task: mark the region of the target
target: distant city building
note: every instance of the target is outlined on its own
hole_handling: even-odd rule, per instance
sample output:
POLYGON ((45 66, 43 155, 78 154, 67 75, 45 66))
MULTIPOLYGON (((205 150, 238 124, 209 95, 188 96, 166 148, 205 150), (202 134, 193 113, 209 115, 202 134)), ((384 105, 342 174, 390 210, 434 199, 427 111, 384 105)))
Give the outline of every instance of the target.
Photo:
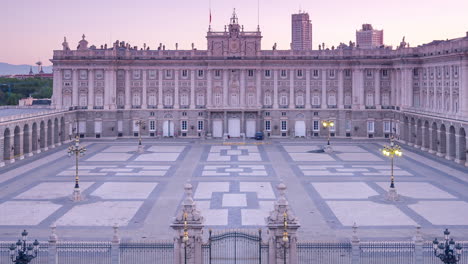
POLYGON ((357 31, 356 32, 356 43, 358 48, 367 49, 378 48, 384 45, 383 42, 383 30, 374 30, 371 24, 363 24, 361 30, 357 31))
POLYGON ((38 78, 49 79, 53 79, 53 74, 51 73, 45 73, 43 72, 42 65, 38 68, 39 72, 40 73, 35 74, 32 69, 32 66, 28 74, 20 74, 4 75, 0 76, 1 77, 8 78, 12 78, 22 80, 30 78, 38 78))
POLYGON ((308 13, 299 13, 297 14, 292 14, 292 37, 291 50, 312 50, 312 25, 308 13))
POLYGON ((19 101, 18 105, 21 106, 27 106, 44 105, 51 105, 51 99, 46 98, 44 99, 40 99, 32 98, 30 95, 29 97, 21 99, 19 101))

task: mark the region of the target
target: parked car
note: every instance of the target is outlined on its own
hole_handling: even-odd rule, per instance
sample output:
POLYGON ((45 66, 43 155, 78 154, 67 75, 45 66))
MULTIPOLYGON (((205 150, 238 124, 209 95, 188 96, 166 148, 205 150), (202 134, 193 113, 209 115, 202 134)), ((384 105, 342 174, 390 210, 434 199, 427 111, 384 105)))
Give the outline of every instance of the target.
POLYGON ((256 132, 255 137, 256 140, 263 140, 264 139, 264 135, 263 132, 256 132))

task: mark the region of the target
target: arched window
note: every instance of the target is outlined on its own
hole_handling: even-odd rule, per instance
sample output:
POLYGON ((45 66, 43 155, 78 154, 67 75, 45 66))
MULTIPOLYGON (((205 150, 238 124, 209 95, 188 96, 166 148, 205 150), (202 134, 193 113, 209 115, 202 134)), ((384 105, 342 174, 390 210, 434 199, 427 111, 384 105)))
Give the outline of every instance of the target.
POLYGON ((248 95, 248 99, 247 102, 248 106, 254 106, 255 104, 255 98, 254 94, 249 93, 248 95))
POLYGON ((124 106, 125 102, 124 99, 124 95, 123 93, 119 93, 117 97, 117 105, 120 106, 124 106))
POLYGON ((80 94, 79 105, 82 106, 87 106, 87 95, 85 94, 80 94))
POLYGON ((101 93, 99 93, 95 95, 95 105, 101 107, 99 106, 103 106, 103 94, 101 93))
POLYGON ((231 100, 230 105, 233 106, 238 106, 239 102, 238 98, 238 94, 236 93, 232 93, 231 96, 231 100))
POLYGON ((344 105, 350 106, 352 103, 351 94, 349 93, 345 93, 344 101, 344 105))
POLYGON ((133 97, 132 104, 134 106, 140 106, 141 102, 140 104, 141 100, 140 95, 139 93, 133 93, 133 97))
POLYGON ((183 93, 181 96, 181 105, 184 106, 188 106, 189 104, 188 95, 187 93, 183 93))
POLYGON ((383 93, 382 96, 382 105, 385 106, 389 106, 390 104, 390 98, 388 93, 383 93))
POLYGON ((204 99, 204 95, 203 93, 199 93, 198 95, 197 93, 197 105, 200 106, 204 106, 205 104, 204 99))
POLYGON ((149 95, 148 100, 148 105, 151 106, 156 106, 156 95, 153 93, 149 95))
POLYGON ((321 105, 320 104, 320 97, 318 93, 314 93, 312 96, 312 105, 317 106, 321 105))
POLYGON ((333 91, 332 93, 329 93, 328 96, 328 105, 331 106, 336 106, 336 95, 333 91))
POLYGON ((172 95, 168 94, 166 95, 165 96, 164 101, 164 105, 167 106, 172 106, 173 104, 172 99, 172 95))
POLYGON ((214 105, 215 104, 217 106, 221 106, 221 95, 220 93, 216 93, 214 97, 215 99, 214 105))
POLYGON ((296 96, 296 105, 299 106, 303 106, 304 104, 304 95, 302 93, 298 93, 296 96))
POLYGON ((287 106, 288 104, 288 96, 284 93, 283 92, 280 96, 280 105, 283 106, 287 106))
POLYGON ((71 96, 70 94, 66 94, 65 96, 64 94, 63 101, 63 105, 69 107, 71 106, 71 96))
POLYGON ((372 93, 367 93, 366 96, 366 106, 374 106, 374 94, 372 93))
POLYGON ((265 95, 264 99, 264 103, 267 107, 268 106, 272 105, 271 93, 270 92, 266 92, 265 95))

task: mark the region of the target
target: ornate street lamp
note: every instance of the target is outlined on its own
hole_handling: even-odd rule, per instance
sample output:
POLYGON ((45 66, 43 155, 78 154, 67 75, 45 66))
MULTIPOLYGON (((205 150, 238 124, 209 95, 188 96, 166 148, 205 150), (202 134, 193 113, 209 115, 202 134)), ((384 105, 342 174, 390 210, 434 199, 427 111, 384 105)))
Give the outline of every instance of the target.
POLYGON ((284 212, 283 217, 283 235, 282 240, 283 244, 284 264, 286 264, 287 248, 287 244, 289 241, 289 236, 287 230, 288 223, 287 222, 287 214, 288 213, 284 212))
POLYGON ((328 134, 327 141, 327 145, 330 145, 330 128, 335 126, 333 125, 335 125, 333 120, 323 120, 322 122, 322 126, 326 128, 328 128, 328 134))
POLYGON ((9 249, 10 251, 10 256, 13 263, 22 264, 27 264, 33 259, 37 257, 39 248, 39 244, 38 240, 36 240, 31 244, 27 245, 26 241, 28 233, 25 229, 21 234, 22 235, 22 239, 17 242, 16 244, 12 244, 9 249))
POLYGON ((182 240, 184 243, 184 263, 187 264, 187 244, 189 240, 188 230, 187 217, 187 213, 185 212, 183 216, 184 218, 184 231, 182 240))
POLYGON ((139 134, 138 132, 139 137, 138 144, 138 152, 140 152, 140 153, 144 151, 143 148, 142 142, 141 131, 142 127, 145 126, 145 121, 141 120, 137 120, 135 124, 139 127, 139 134))
POLYGON ((450 233, 447 228, 444 232, 444 236, 445 242, 446 243, 442 242, 440 244, 436 237, 434 241, 433 240, 434 255, 440 259, 443 263, 448 264, 454 264, 459 262, 461 255, 462 250, 462 246, 458 243, 457 245, 453 239, 449 237, 450 233))
POLYGON ((389 192, 387 196, 388 201, 389 200, 394 201, 398 200, 398 196, 396 192, 394 181, 394 157, 401 157, 403 153, 400 146, 394 144, 394 140, 393 135, 390 139, 390 146, 385 145, 383 149, 382 150, 382 154, 385 156, 389 157, 391 160, 391 180, 389 192))
POLYGON ((79 145, 79 137, 77 136, 75 140, 75 144, 74 146, 72 145, 68 147, 68 155, 70 156, 75 155, 76 160, 75 181, 75 185, 73 193, 73 201, 81 201, 82 199, 79 184, 78 168, 78 164, 79 156, 83 156, 86 151, 86 148, 79 145))

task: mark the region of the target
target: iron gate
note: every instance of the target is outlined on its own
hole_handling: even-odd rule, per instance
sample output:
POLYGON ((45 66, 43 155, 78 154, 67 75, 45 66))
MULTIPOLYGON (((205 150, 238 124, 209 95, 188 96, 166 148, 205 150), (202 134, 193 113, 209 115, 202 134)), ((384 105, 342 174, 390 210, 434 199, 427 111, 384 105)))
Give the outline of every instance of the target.
MULTIPOLYGON (((265 244, 262 248, 261 228, 259 229, 257 234, 254 232, 250 233, 246 232, 234 231, 223 232, 214 235, 210 229, 209 233, 209 238, 208 243, 203 247, 208 250, 204 250, 204 263, 215 264, 262 264, 262 251, 269 250, 265 244)), ((266 254, 265 258, 264 263, 266 263, 266 254)))

